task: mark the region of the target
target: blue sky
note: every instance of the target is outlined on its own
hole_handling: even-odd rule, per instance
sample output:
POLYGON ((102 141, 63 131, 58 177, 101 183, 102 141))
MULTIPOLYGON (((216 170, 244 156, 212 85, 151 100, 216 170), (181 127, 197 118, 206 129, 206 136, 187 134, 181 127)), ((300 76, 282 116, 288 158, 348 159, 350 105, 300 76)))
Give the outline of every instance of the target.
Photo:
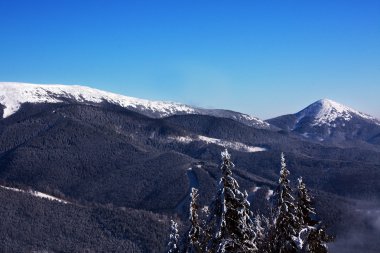
POLYGON ((10 81, 40 83, 80 84, 141 98, 176 101, 198 106, 213 108, 227 108, 255 115, 264 119, 297 111, 319 98, 329 98, 380 118, 380 1, 374 0, 262 1, 205 1, 197 0, 155 1, 131 0, 127 1, 87 0, 44 0, 0 0, 0 81, 10 81))

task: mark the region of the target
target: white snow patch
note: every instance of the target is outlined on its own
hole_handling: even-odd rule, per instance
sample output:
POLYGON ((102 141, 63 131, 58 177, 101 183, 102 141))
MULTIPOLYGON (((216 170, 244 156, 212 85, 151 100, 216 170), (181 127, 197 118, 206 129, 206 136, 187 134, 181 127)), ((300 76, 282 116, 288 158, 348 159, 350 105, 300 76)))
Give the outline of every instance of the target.
POLYGON ((264 127, 270 127, 270 124, 258 118, 245 114, 241 114, 241 118, 242 118, 248 121, 254 121, 257 123, 255 124, 262 125, 264 127))
POLYGON ((201 211, 204 213, 208 214, 209 212, 209 208, 206 204, 202 209, 201 207, 201 211))
POLYGON ((214 144, 227 148, 233 149, 239 151, 252 153, 255 152, 259 152, 266 151, 266 149, 261 147, 249 146, 243 143, 230 141, 218 139, 200 135, 199 135, 192 138, 188 136, 183 136, 169 137, 170 140, 174 140, 179 142, 188 144, 195 141, 201 141, 206 143, 207 144, 214 144))
POLYGON ((266 198, 265 196, 266 200, 268 200, 273 196, 274 192, 274 191, 270 189, 267 191, 266 198))
POLYGON ((67 204, 68 202, 63 200, 47 194, 41 192, 35 191, 31 191, 30 194, 32 194, 34 196, 47 199, 52 201, 56 201, 67 204))
POLYGON ((302 231, 299 231, 298 236, 292 236, 292 238, 296 243, 299 249, 302 249, 304 244, 304 240, 308 235, 311 229, 315 229, 313 227, 309 227, 309 226, 307 227, 300 230, 302 231))
POLYGON ((18 192, 26 193, 33 196, 46 199, 53 201, 57 201, 61 203, 68 204, 69 202, 63 200, 47 194, 41 192, 30 190, 32 191, 27 191, 16 188, 8 187, 4 186, 0 186, 0 187, 4 189, 13 191, 18 192))
POLYGON ((229 148, 240 151, 247 152, 257 152, 266 151, 266 149, 265 148, 250 146, 247 145, 239 142, 235 142, 229 141, 213 138, 208 137, 204 136, 198 136, 199 140, 203 141, 209 144, 210 143, 225 147, 225 148, 229 148))
POLYGON ((261 189, 261 187, 255 186, 252 191, 253 192, 255 193, 256 192, 260 189, 261 189))
POLYGON ((4 189, 13 191, 18 192, 26 192, 22 190, 17 188, 8 187, 4 186, 0 186, 0 187, 4 189))
POLYGON ((188 144, 194 141, 191 137, 187 136, 179 136, 177 137, 171 138, 179 142, 188 144))

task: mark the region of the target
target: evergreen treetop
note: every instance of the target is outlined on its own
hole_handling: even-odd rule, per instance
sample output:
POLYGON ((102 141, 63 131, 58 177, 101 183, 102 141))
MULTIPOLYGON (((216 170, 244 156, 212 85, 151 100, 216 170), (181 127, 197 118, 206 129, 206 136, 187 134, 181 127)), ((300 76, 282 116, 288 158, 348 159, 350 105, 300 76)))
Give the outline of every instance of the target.
POLYGON ((171 220, 171 232, 169 238, 168 249, 168 253, 178 253, 180 252, 179 247, 178 240, 179 242, 178 225, 174 220, 171 220))
POLYGON ((200 241, 201 239, 202 230, 201 225, 199 221, 198 210, 199 209, 198 204, 198 198, 199 196, 198 191, 196 188, 192 188, 191 191, 190 195, 191 199, 190 206, 190 216, 189 218, 191 225, 188 236, 189 244, 187 251, 189 253, 196 253, 204 251, 202 246, 203 246, 200 241))
POLYGON ((281 153, 281 166, 279 182, 276 192, 277 205, 276 210, 273 229, 275 230, 271 239, 273 240, 271 252, 288 253, 297 252, 297 244, 295 240, 298 236, 298 229, 300 226, 300 221, 297 214, 297 208, 295 204, 295 200, 293 196, 288 177, 290 173, 286 166, 285 157, 283 153, 281 153))
POLYGON ((209 253, 218 252, 256 252, 256 246, 254 242, 255 237, 254 224, 251 218, 252 216, 247 199, 247 193, 242 193, 239 189, 239 185, 233 176, 232 169, 234 165, 231 161, 231 156, 226 149, 221 153, 222 157, 222 166, 221 164, 222 175, 216 196, 212 204, 206 230, 207 234, 210 239, 206 249, 209 253))

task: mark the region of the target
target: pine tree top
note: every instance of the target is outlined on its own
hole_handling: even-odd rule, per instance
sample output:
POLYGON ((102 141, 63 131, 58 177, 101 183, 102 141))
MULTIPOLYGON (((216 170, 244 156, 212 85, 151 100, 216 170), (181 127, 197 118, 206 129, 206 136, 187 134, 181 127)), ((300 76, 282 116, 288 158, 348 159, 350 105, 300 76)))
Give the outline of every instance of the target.
POLYGON ((199 195, 198 193, 198 189, 192 187, 190 195, 191 199, 190 206, 190 213, 189 220, 192 221, 196 221, 198 218, 198 212, 197 214, 198 205, 197 203, 199 195))
POLYGON ((289 169, 288 171, 285 159, 285 156, 283 152, 281 154, 281 166, 279 182, 280 184, 284 183, 288 184, 289 182, 290 181, 286 178, 290 175, 289 169))
POLYGON ((254 243, 255 233, 253 229, 254 224, 251 218, 251 213, 249 209, 249 203, 247 200, 247 194, 240 191, 238 183, 233 176, 232 169, 235 165, 230 161, 231 156, 226 149, 221 153, 222 163, 221 167, 222 173, 217 194, 211 206, 210 214, 207 226, 206 232, 210 238, 208 242, 207 249, 210 252, 223 252, 224 249, 227 252, 253 252, 257 249, 254 243))
POLYGON ((228 160, 232 159, 231 158, 231 155, 229 153, 227 149, 225 149, 225 150, 221 152, 222 159, 223 161, 228 160))

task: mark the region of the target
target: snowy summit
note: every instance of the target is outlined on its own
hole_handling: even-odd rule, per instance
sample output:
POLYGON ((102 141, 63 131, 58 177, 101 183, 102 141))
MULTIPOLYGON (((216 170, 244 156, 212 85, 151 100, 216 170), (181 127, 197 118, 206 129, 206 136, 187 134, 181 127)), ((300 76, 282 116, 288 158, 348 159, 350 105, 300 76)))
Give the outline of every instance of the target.
POLYGON ((158 118, 174 115, 193 114, 197 114, 228 118, 235 120, 247 125, 259 128, 270 128, 269 124, 259 119, 246 114, 225 110, 215 110, 198 108, 174 102, 158 101, 153 101, 126 96, 108 92, 84 86, 74 85, 49 85, 22 83, 5 82, 0 82, 0 103, 3 107, 3 119, 17 112, 23 103, 66 103, 70 101, 78 103, 95 104, 106 102, 117 105, 148 116, 158 118))
POLYGON ((298 134, 304 138, 311 139, 318 141, 323 141, 337 143, 350 142, 359 140, 365 142, 376 143, 380 130, 380 121, 376 119, 376 118, 329 99, 322 99, 313 103, 297 113, 285 115, 272 119, 268 120, 269 123, 282 129, 298 134))
POLYGON ((194 113, 194 109, 188 106, 176 103, 170 102, 152 101, 125 96, 99 90, 88 87, 75 85, 45 85, 21 83, 6 83, 2 82, 0 85, 0 103, 5 106, 3 117, 7 117, 17 112, 22 103, 57 103, 64 102, 70 99, 76 102, 89 103, 96 103, 107 102, 119 105, 125 108, 135 108, 140 107, 148 111, 155 112, 159 112, 161 117, 171 115, 177 113, 194 113))
POLYGON ((312 125, 317 126, 328 125, 326 126, 335 127, 337 121, 350 121, 354 117, 358 117, 362 119, 378 123, 378 120, 371 116, 360 112, 351 108, 329 99, 321 99, 310 105, 301 111, 296 114, 297 118, 297 121, 301 121, 303 118, 308 117, 313 119, 312 125))

